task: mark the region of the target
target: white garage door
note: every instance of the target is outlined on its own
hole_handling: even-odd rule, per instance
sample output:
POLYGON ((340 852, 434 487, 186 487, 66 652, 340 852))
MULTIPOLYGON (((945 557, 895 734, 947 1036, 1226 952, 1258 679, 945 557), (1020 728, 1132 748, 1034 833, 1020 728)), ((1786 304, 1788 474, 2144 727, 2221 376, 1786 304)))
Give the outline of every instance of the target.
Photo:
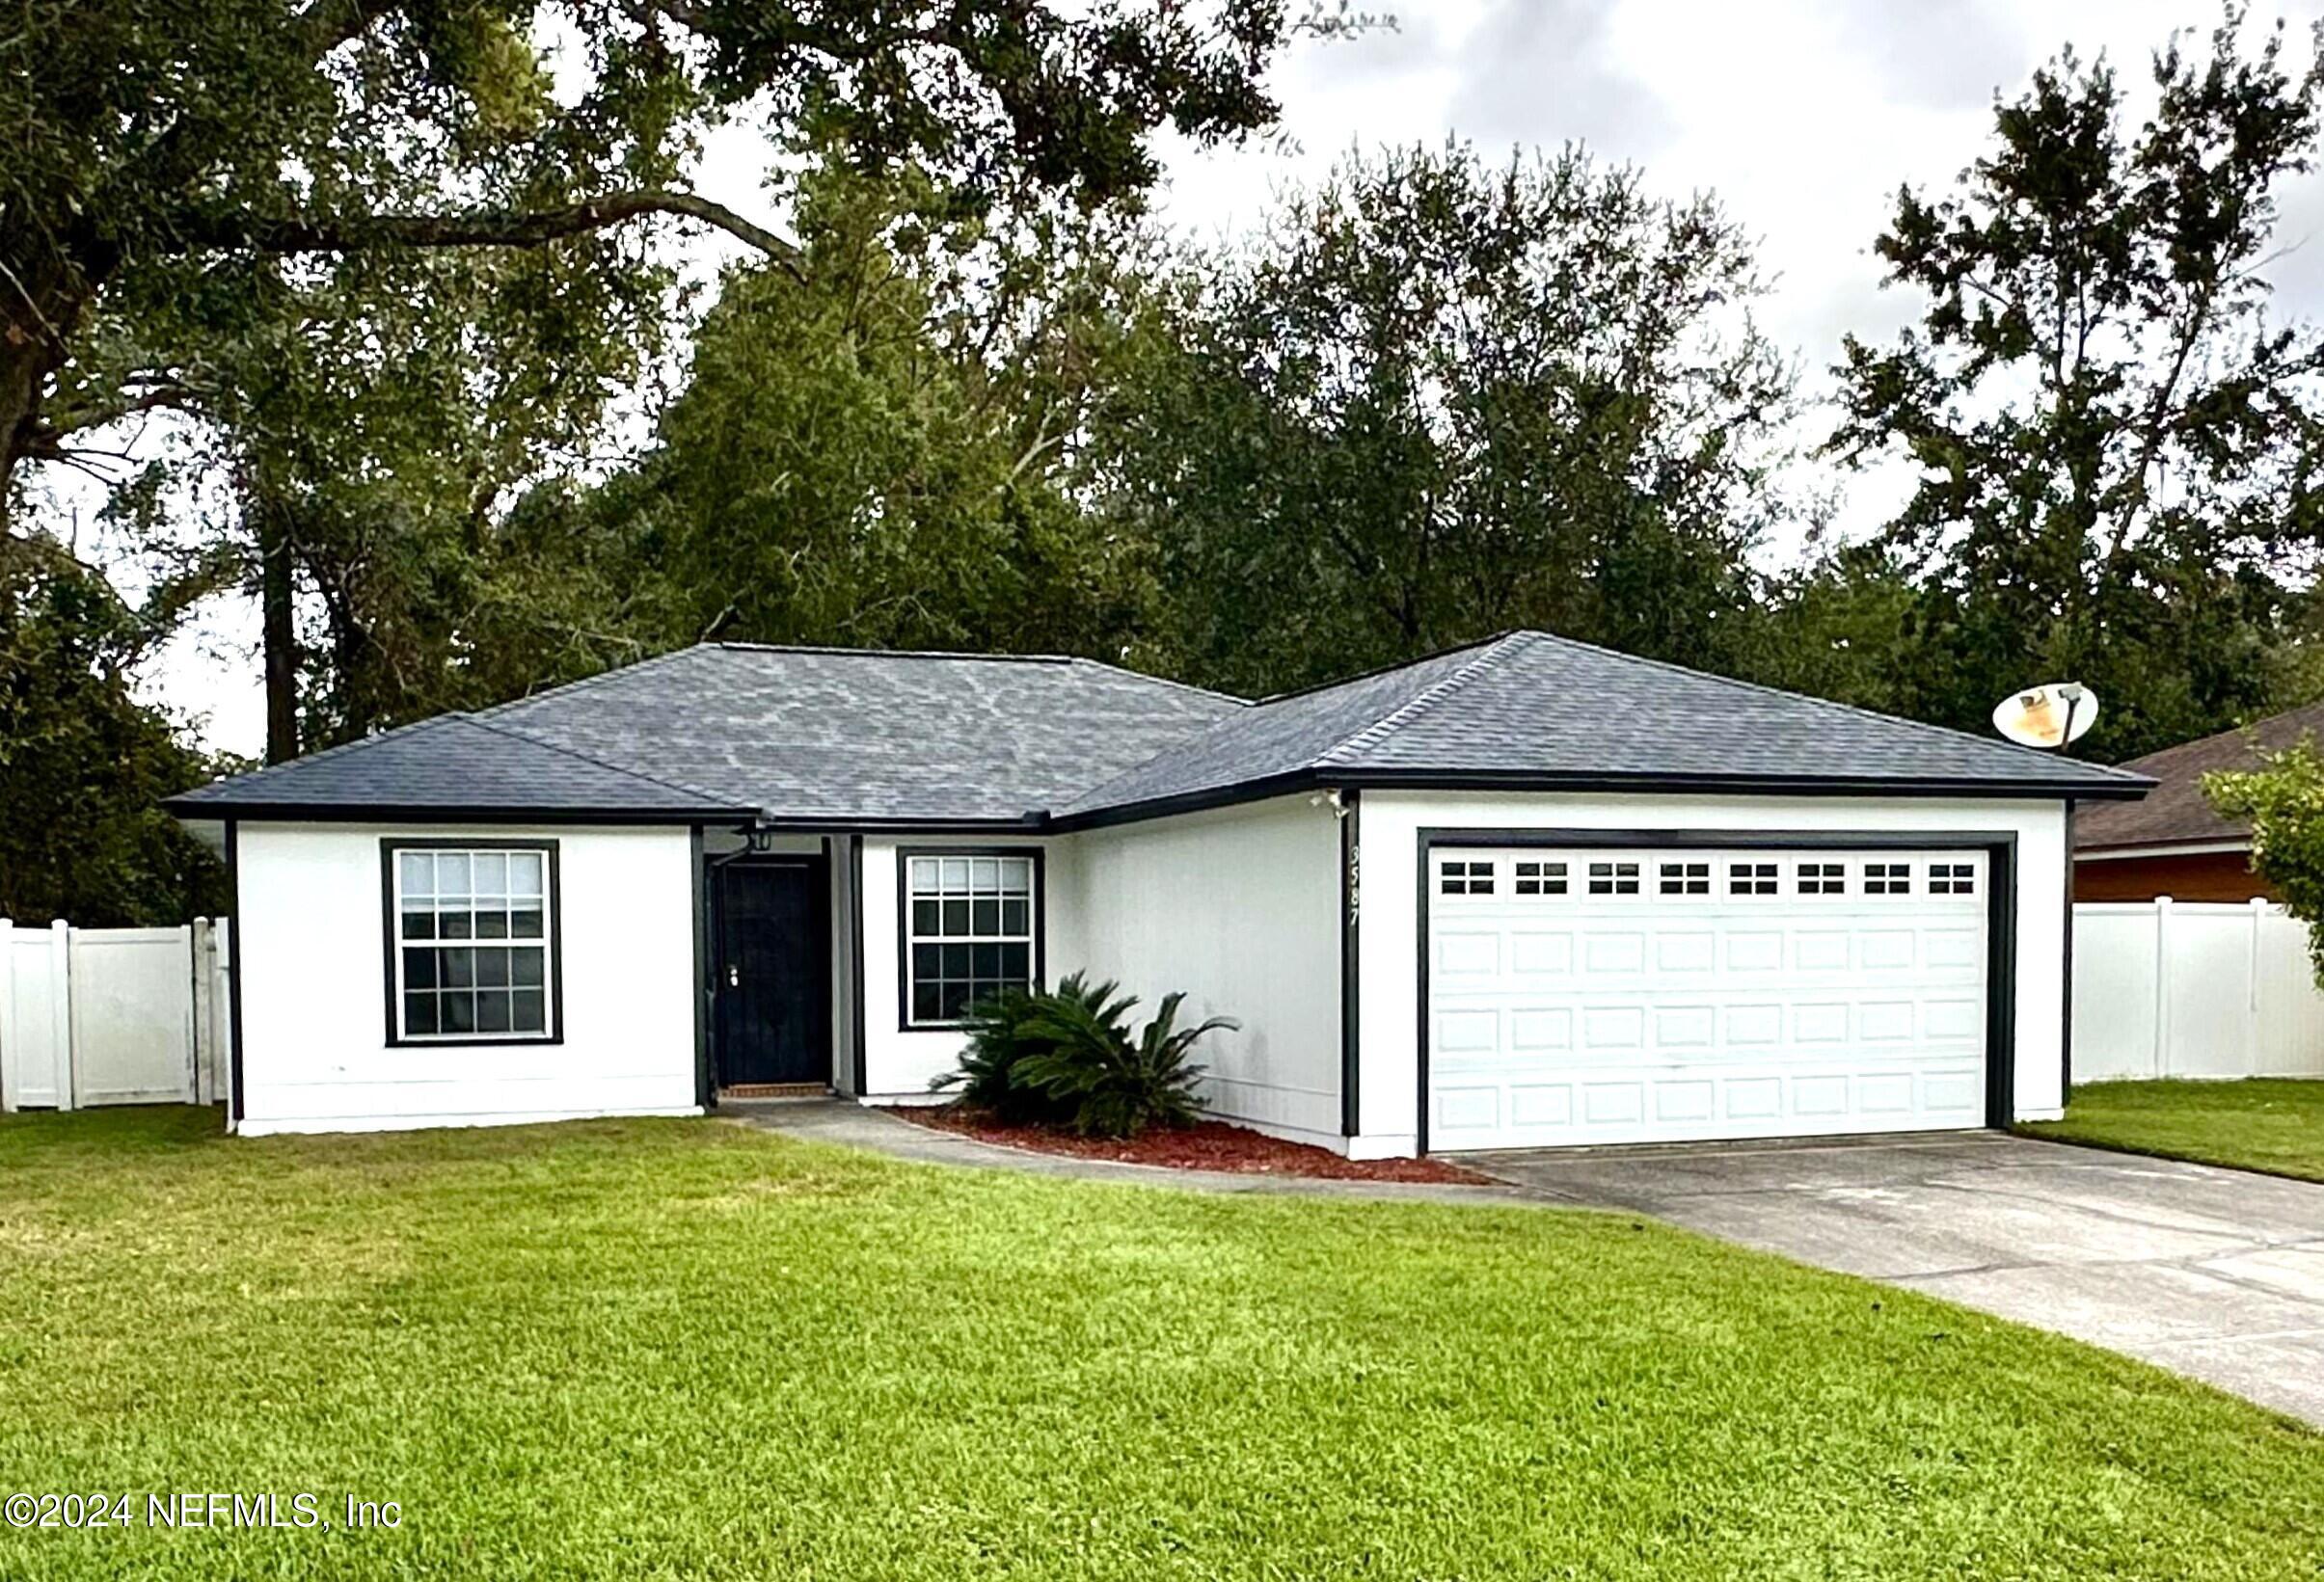
POLYGON ((1428 868, 1428 1147, 1433 1150, 1966 1128, 1986 1124, 1986 856, 1981 851, 1435 847, 1428 868))

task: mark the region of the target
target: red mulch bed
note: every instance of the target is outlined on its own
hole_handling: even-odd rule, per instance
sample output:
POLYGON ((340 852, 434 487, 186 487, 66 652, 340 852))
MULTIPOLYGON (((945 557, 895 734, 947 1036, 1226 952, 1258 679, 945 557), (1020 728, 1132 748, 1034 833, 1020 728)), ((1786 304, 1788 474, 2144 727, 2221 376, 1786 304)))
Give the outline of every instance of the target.
POLYGON ((1001 1123, 985 1112, 946 1105, 890 1107, 888 1113, 913 1123, 992 1143, 1096 1160, 1202 1170, 1387 1182, 1478 1185, 1491 1184, 1476 1173, 1433 1159, 1351 1160, 1321 1147, 1284 1140, 1218 1121, 1205 1121, 1185 1130, 1153 1129, 1131 1141, 1091 1138, 1042 1126, 1001 1123))

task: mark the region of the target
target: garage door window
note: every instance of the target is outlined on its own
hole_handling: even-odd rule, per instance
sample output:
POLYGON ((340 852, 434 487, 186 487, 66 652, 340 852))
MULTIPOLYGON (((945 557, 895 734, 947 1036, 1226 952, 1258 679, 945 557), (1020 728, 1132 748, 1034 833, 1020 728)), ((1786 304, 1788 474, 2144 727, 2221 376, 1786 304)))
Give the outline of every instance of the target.
POLYGON ((1635 862, 1594 862, 1589 865, 1588 893, 1592 895, 1635 895, 1639 893, 1639 865, 1635 862))
POLYGON ((1967 863, 1932 863, 1929 870, 1929 892, 1932 895, 1970 895, 1975 893, 1974 865, 1967 863))
POLYGON ((1845 865, 1837 862, 1802 862, 1797 867, 1797 893, 1803 895, 1838 895, 1846 893, 1845 865))
POLYGON ((1554 896, 1566 894, 1568 889, 1568 865, 1563 862, 1530 862, 1521 861, 1514 864, 1514 892, 1521 896, 1554 896))
POLYGON ((1492 895, 1495 890, 1495 865, 1488 861, 1461 862, 1446 862, 1441 869, 1441 893, 1447 895, 1492 895))
POLYGON ((1778 893, 1777 865, 1771 862, 1754 863, 1745 862, 1729 864, 1730 894, 1772 896, 1778 893))
POLYGON ((1911 864, 1903 862, 1866 863, 1864 890, 1867 895, 1908 895, 1911 891, 1911 864))
POLYGON ((1665 895, 1708 895, 1710 886, 1710 865, 1706 862, 1666 862, 1660 865, 1660 893, 1665 895))

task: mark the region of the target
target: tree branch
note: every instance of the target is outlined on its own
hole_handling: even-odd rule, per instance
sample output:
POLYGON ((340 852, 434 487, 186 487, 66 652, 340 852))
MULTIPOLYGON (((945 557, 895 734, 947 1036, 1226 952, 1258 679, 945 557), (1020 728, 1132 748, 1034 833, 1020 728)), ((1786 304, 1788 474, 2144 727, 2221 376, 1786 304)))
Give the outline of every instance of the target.
POLYGON ((245 250, 279 255, 479 246, 536 247, 658 214, 695 219, 724 230, 765 255, 797 279, 803 279, 797 244, 748 221, 722 204, 691 193, 658 189, 638 189, 613 193, 569 205, 544 210, 483 210, 447 214, 369 214, 284 218, 240 214, 193 216, 180 221, 175 236, 181 252, 245 250))

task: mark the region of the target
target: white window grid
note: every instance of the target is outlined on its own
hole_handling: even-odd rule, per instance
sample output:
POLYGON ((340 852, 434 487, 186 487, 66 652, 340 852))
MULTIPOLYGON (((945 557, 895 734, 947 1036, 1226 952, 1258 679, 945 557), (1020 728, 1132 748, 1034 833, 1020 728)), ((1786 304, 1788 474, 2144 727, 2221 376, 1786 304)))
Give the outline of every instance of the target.
POLYGON ((1032 855, 914 854, 907 859, 905 959, 906 1020, 912 1026, 949 1026, 958 1022, 968 1005, 1005 987, 1030 988, 1035 980, 1039 901, 1032 855))
POLYGON ((1772 896, 1779 892, 1778 865, 1772 862, 1735 862, 1728 865, 1729 894, 1739 896, 1756 895, 1772 896))
POLYGON ((540 1041, 555 1037, 553 940, 548 854, 544 849, 479 845, 465 847, 392 846, 394 952, 394 1019, 398 1039, 406 1042, 540 1041))

